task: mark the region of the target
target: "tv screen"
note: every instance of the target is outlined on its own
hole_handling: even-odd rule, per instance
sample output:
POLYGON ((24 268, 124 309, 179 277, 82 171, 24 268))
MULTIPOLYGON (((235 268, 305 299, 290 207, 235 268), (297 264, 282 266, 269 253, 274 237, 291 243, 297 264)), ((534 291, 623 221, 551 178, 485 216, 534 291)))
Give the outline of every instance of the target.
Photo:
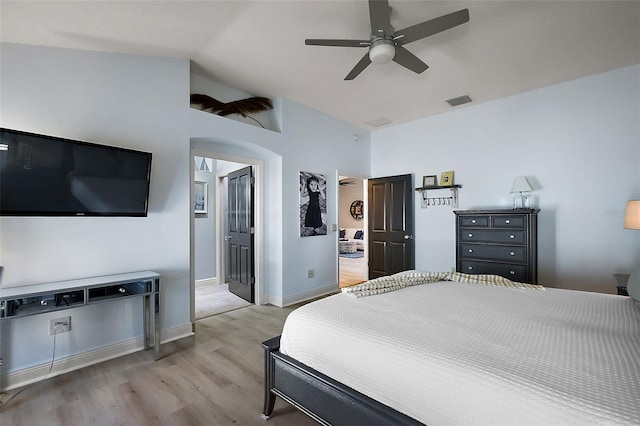
POLYGON ((7 216, 147 216, 152 154, 133 150, 113 147, 8 129, 0 128, 0 215, 7 216))

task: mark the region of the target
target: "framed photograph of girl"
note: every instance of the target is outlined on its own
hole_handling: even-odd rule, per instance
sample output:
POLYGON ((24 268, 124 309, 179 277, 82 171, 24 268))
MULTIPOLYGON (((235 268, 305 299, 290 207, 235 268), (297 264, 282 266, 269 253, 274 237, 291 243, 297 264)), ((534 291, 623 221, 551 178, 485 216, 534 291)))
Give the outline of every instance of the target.
POLYGON ((326 216, 326 180, 325 175, 308 172, 300 172, 299 178, 300 200, 300 209, 299 213, 300 221, 300 236, 304 237, 320 235, 327 235, 326 216))

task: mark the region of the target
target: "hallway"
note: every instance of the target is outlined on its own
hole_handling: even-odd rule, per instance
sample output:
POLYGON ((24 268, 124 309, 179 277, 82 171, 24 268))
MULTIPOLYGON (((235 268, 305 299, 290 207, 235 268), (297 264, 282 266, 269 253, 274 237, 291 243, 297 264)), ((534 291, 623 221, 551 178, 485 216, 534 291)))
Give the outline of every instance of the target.
POLYGON ((367 264, 365 256, 358 258, 348 258, 340 256, 339 259, 339 287, 341 288, 357 284, 366 281, 367 273, 367 264))

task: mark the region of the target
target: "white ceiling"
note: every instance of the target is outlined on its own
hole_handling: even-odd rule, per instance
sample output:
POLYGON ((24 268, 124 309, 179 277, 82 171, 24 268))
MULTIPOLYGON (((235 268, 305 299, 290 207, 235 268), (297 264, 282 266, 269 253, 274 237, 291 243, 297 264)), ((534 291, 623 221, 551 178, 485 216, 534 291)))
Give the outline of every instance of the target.
POLYGON ((408 49, 431 67, 418 75, 394 63, 368 66, 353 82, 342 80, 367 50, 356 48, 305 46, 304 38, 368 39, 370 30, 368 4, 365 0, 229 1, 17 1, 0 0, 0 41, 113 52, 188 58, 192 60, 200 73, 223 84, 257 96, 286 97, 366 129, 372 129, 368 122, 385 121, 396 124, 452 110, 444 100, 466 94, 479 103, 583 76, 640 63, 640 1, 555 1, 505 0, 442 1, 390 0, 392 26, 400 29, 464 8, 469 8, 470 22, 408 45, 408 49))

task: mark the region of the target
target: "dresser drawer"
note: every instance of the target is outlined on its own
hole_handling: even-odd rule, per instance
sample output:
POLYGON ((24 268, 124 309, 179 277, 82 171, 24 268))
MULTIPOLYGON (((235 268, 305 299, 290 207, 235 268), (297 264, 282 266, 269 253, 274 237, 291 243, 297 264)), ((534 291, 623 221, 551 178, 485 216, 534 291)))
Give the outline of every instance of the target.
POLYGON ((523 230, 494 230, 472 229, 459 229, 459 242, 478 242, 493 243, 516 244, 525 244, 527 240, 527 233, 523 230))
POLYGON ((492 274, 502 276, 513 281, 522 282, 527 282, 527 267, 523 265, 505 264, 497 263, 466 260, 459 260, 459 272, 470 274, 492 274))
POLYGON ((492 228, 526 228, 527 220, 527 215, 515 214, 513 215, 496 215, 492 216, 492 228))
POLYGON ((489 216, 459 216, 459 227, 475 227, 488 228, 490 223, 489 216))
POLYGON ((510 262, 527 263, 527 248, 522 246, 509 246, 497 245, 493 246, 489 245, 460 244, 459 247, 458 257, 463 258, 485 259, 510 262))

